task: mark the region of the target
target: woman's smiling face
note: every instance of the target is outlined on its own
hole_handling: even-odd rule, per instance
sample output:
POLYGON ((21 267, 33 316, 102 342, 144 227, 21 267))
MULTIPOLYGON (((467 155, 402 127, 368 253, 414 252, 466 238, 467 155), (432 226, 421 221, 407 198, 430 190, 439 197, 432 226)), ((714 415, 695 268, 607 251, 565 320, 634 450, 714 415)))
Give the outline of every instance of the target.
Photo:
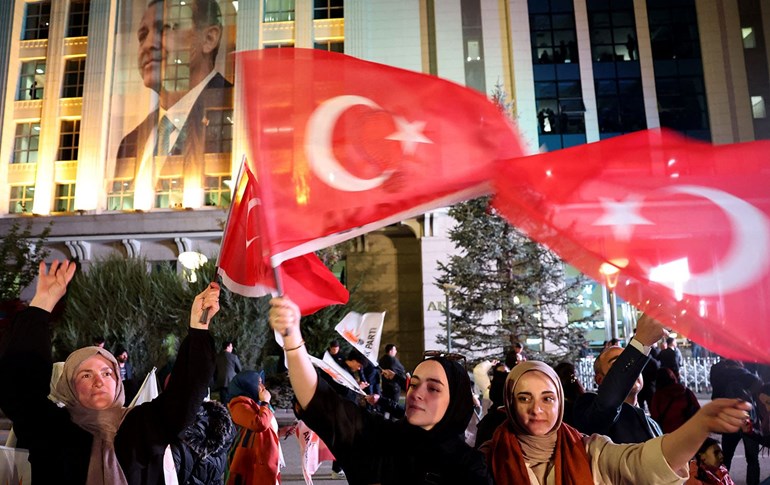
POLYGON ((531 435, 542 436, 551 431, 557 422, 559 415, 559 404, 556 386, 548 376, 538 371, 530 371, 523 374, 518 380, 513 391, 514 395, 516 419, 521 426, 531 435))
POLYGON ((435 361, 428 360, 419 364, 415 369, 414 373, 409 382, 406 400, 406 419, 411 424, 430 431, 444 416, 448 408, 450 400, 450 394, 447 376, 441 364, 435 361))

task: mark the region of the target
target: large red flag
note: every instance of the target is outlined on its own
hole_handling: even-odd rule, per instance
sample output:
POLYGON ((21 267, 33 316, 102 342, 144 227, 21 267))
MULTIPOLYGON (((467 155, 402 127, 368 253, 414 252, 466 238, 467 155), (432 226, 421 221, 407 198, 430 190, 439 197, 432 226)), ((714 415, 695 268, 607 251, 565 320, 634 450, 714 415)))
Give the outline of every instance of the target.
MULTIPOLYGON (((274 274, 269 262, 269 256, 263 225, 264 218, 262 213, 259 185, 245 165, 237 183, 219 256, 218 270, 224 285, 233 292, 246 296, 255 297, 264 296, 276 292, 277 286, 274 274)), ((315 255, 311 253, 294 258, 284 262, 277 269, 281 276, 283 285, 283 292, 294 300, 299 306, 303 315, 310 314, 326 306, 347 303, 349 296, 348 291, 315 255)))
POLYGON ((319 50, 294 48, 251 51, 239 54, 251 152, 250 161, 261 184, 273 261, 282 261, 455 202, 488 192, 493 161, 522 155, 516 132, 505 115, 480 93, 439 78, 361 60, 344 55, 319 50))
POLYGON ((724 356, 735 359, 770 362, 770 196, 770 142, 756 142, 719 146, 692 141, 668 131, 650 130, 591 144, 515 160, 502 165, 495 183, 497 192, 493 205, 518 228, 549 247, 574 266, 615 291, 633 305, 665 322, 691 339, 724 356))

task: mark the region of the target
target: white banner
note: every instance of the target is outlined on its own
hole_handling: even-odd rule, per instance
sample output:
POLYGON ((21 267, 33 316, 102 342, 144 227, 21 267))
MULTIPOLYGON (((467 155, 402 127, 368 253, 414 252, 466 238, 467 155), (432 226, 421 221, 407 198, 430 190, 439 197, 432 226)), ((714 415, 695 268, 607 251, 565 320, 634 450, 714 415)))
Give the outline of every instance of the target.
POLYGON ((350 312, 338 323, 335 329, 344 339, 365 356, 376 366, 378 365, 378 355, 385 313, 386 312, 361 314, 354 312, 350 312))
POLYGON ((309 357, 313 365, 327 373, 334 381, 360 394, 365 395, 356 381, 351 374, 336 363, 331 355, 326 351, 322 360, 309 355, 309 357))

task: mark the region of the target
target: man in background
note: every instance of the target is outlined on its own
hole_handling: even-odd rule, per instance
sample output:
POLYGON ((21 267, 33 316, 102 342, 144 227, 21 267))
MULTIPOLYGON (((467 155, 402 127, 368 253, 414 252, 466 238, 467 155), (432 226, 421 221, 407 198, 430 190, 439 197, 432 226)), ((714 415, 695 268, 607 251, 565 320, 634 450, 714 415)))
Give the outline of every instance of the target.
POLYGON ((242 369, 238 356, 233 353, 234 345, 232 339, 224 342, 222 349, 215 359, 214 388, 219 393, 219 401, 226 405, 229 401, 230 397, 227 390, 230 382, 242 369))

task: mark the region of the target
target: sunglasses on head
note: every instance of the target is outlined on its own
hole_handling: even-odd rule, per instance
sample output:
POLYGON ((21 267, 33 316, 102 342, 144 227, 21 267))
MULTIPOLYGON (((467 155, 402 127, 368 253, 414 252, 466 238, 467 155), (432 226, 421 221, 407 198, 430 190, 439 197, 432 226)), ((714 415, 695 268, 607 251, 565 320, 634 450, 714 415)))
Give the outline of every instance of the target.
POLYGON ((427 350, 423 352, 423 359, 433 358, 438 357, 442 357, 448 360, 460 362, 464 367, 466 363, 466 358, 464 355, 457 353, 446 352, 438 350, 427 350))

